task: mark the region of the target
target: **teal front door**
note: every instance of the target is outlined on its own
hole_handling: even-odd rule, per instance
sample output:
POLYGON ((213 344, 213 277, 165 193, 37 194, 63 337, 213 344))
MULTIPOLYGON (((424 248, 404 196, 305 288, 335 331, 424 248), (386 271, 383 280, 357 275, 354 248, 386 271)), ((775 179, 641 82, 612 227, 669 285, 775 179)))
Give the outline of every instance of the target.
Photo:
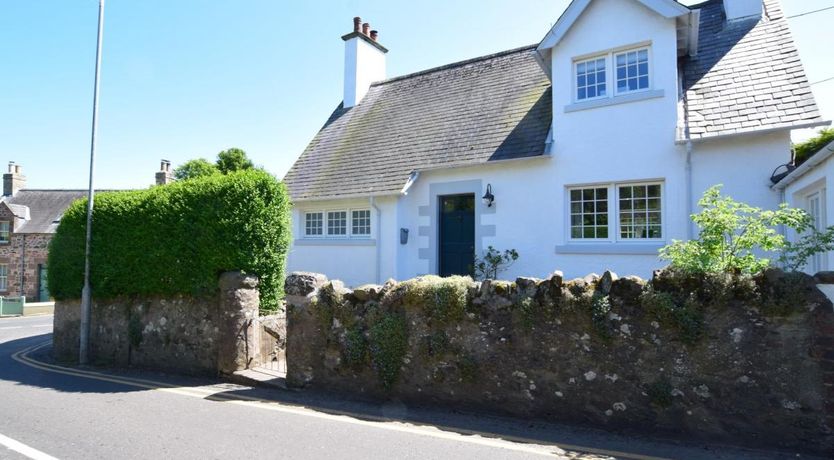
POLYGON ((440 196, 439 236, 439 276, 470 275, 474 261, 475 243, 475 196, 472 194, 440 196))
POLYGON ((44 265, 38 265, 38 301, 43 302, 49 301, 50 297, 48 289, 47 279, 47 267, 44 265))

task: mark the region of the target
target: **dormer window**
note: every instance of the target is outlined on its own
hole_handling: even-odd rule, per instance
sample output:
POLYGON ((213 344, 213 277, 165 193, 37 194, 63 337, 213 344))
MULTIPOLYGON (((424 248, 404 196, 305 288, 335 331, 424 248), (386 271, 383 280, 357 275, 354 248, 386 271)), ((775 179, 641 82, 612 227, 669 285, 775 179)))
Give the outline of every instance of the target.
POLYGON ((600 57, 576 63, 577 97, 578 101, 593 99, 607 96, 606 57, 600 57))
POLYGON ((566 112, 641 100, 664 96, 662 90, 653 90, 653 81, 651 73, 651 42, 636 44, 615 48, 590 55, 575 57, 573 61, 574 93, 573 105, 565 107, 566 112))
POLYGON ((616 64, 616 86, 617 94, 621 94, 631 92, 649 89, 649 52, 647 48, 636 50, 632 50, 620 53, 616 53, 614 57, 616 64))

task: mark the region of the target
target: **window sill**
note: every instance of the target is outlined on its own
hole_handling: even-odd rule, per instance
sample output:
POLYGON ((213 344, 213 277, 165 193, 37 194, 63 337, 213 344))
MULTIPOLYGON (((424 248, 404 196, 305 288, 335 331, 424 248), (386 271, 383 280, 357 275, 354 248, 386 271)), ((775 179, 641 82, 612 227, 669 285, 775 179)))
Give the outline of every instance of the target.
POLYGON ((323 238, 320 239, 310 238, 304 239, 297 239, 293 242, 295 246, 376 246, 376 239, 346 239, 323 238))
POLYGON ((558 254, 594 254, 617 255, 657 255, 659 250, 666 245, 662 242, 653 242, 649 243, 571 243, 564 245, 557 245, 555 251, 558 254))
POLYGON ((568 113, 597 108, 652 99, 664 97, 665 93, 664 90, 649 90, 600 99, 593 100, 574 103, 564 107, 564 112, 568 113))

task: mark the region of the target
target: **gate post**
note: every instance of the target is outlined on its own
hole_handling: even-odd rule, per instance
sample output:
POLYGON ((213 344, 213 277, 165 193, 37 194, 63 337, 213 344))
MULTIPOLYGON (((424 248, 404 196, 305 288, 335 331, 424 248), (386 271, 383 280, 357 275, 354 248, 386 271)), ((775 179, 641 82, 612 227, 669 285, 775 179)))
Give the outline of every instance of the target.
POLYGON ((230 374, 258 364, 260 339, 260 329, 257 322, 259 311, 259 293, 258 289, 259 281, 258 277, 237 272, 224 272, 219 279, 220 292, 218 318, 219 336, 217 365, 219 373, 230 374))

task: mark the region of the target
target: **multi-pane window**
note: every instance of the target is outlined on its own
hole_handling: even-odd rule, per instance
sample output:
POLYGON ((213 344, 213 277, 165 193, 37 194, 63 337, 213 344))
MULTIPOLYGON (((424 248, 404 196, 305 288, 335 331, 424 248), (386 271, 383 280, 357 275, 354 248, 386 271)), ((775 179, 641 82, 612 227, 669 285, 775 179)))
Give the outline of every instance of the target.
POLYGON ((616 83, 617 93, 623 93, 647 89, 649 88, 649 56, 648 49, 641 49, 615 54, 616 70, 616 83))
POLYGON ((352 235, 361 236, 366 236, 371 234, 371 215, 370 210, 353 210, 351 217, 352 235))
POLYGON ((608 238, 608 188, 600 188, 570 189, 571 233, 571 237, 578 239, 603 239, 608 238))
POLYGON ((646 184, 613 184, 571 188, 569 192, 570 222, 569 233, 572 240, 646 240, 663 238, 662 197, 662 185, 658 183, 646 184))
POLYGON ((8 243, 10 240, 10 221, 0 221, 0 243, 8 243))
POLYGON ((327 236, 347 236, 347 211, 327 211, 327 236))
POLYGON ((8 264, 0 264, 0 291, 8 291, 8 264))
POLYGON ((305 236, 319 236, 323 235, 323 223, 324 221, 322 212, 309 212, 305 214, 305 236))
POLYGON ((618 186, 620 239, 658 239, 662 237, 661 185, 657 184, 647 185, 628 185, 618 186))
POLYGON ((576 63, 576 78, 577 100, 584 100, 607 96, 606 58, 602 57, 576 63))

